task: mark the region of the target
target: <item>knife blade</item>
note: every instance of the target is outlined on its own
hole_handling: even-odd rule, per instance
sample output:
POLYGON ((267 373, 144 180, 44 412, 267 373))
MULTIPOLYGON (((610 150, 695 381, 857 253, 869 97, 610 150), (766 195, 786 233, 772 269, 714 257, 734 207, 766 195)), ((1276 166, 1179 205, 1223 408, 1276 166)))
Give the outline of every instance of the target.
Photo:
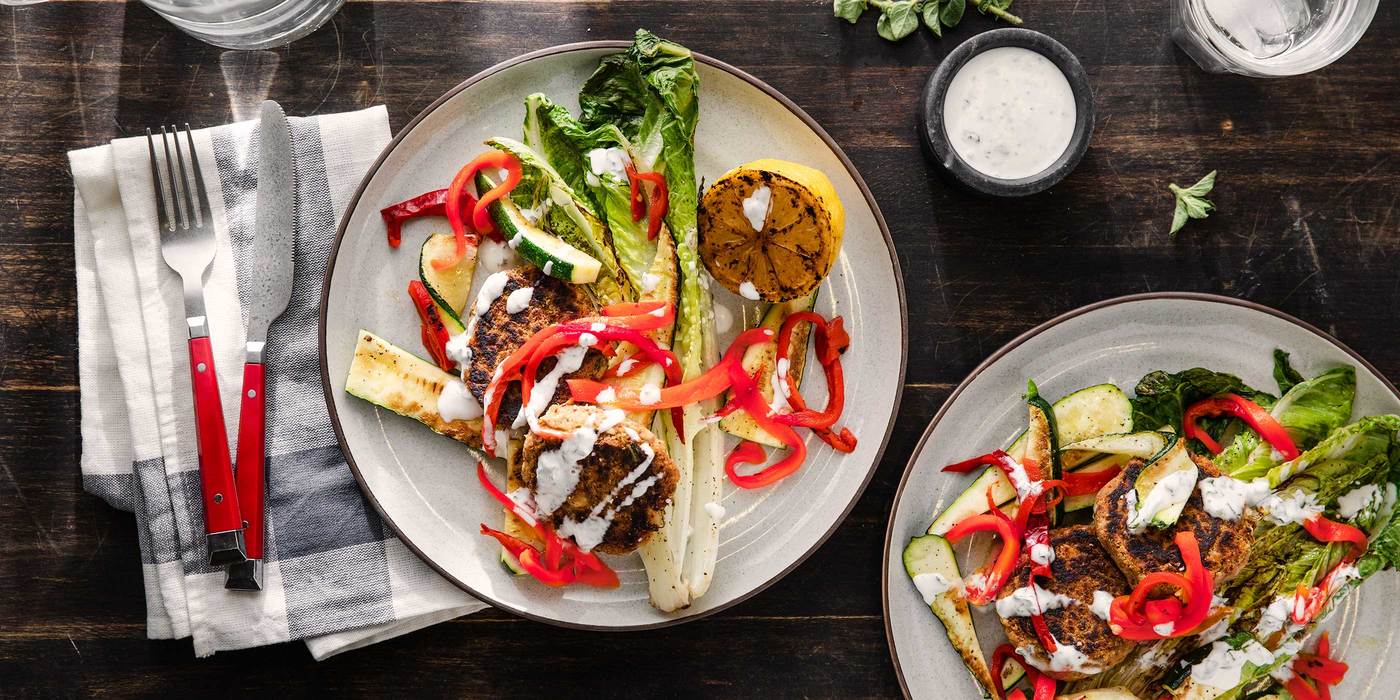
POLYGON ((287 309, 293 285, 295 246, 295 168, 288 121, 279 103, 265 100, 260 111, 256 222, 246 268, 252 290, 245 298, 248 316, 247 341, 236 458, 236 481, 244 529, 247 560, 227 567, 226 589, 261 591, 264 531, 265 483, 265 374, 264 359, 269 325, 287 309))

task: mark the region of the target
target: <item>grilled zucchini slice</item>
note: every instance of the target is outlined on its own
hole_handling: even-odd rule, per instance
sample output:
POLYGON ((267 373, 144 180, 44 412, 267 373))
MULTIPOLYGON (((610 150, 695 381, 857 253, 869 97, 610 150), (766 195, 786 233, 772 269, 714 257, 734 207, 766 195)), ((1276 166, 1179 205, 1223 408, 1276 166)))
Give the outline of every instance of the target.
POLYGON ((345 385, 346 392, 380 407, 417 421, 436 432, 473 447, 481 447, 481 419, 444 421, 438 413, 438 398, 448 383, 459 380, 427 360, 422 359, 366 330, 359 330, 354 356, 345 385))

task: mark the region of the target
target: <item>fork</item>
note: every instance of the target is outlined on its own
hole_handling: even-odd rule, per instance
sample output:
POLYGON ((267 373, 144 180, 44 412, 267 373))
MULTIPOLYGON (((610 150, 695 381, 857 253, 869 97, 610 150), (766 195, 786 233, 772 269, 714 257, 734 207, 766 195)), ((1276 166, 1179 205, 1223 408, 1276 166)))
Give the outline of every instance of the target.
POLYGON ((181 277, 187 328, 199 462, 209 563, 214 566, 241 562, 246 559, 244 537, 208 326, 203 289, 203 277, 214 259, 216 244, 210 207, 188 123, 184 125, 187 147, 182 148, 177 127, 160 127, 160 139, 165 161, 163 173, 152 130, 146 130, 159 221, 162 258, 181 277))

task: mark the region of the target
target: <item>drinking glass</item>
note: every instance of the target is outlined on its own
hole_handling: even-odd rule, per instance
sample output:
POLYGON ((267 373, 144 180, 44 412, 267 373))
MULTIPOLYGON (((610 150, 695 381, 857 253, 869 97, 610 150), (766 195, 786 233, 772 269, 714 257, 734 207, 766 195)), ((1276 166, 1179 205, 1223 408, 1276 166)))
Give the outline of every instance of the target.
POLYGON ((1379 0, 1176 0, 1172 20, 1172 34, 1174 41, 1206 71, 1218 73, 1230 72, 1249 76, 1266 77, 1297 75, 1319 69, 1340 58, 1357 43, 1368 27, 1377 9, 1379 0))
POLYGON ((144 4, 185 32, 207 43, 226 48, 247 50, 271 48, 289 43, 314 31, 338 11, 344 0, 141 0, 144 4))

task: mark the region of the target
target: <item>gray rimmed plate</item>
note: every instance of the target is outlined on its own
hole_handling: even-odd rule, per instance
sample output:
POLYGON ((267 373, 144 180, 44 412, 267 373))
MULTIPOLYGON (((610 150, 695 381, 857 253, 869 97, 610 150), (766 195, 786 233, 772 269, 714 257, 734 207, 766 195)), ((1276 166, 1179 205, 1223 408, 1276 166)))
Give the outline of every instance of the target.
MULTIPOLYGON (((647 603, 645 574, 637 557, 611 558, 624 585, 610 592, 578 587, 556 590, 508 575, 499 564, 497 544, 479 534, 479 523, 498 525, 500 512, 474 478, 475 457, 466 447, 350 396, 342 391, 359 328, 371 330, 399 346, 420 351, 418 322, 404 294, 405 284, 417 275, 418 240, 430 230, 445 230, 444 222, 413 222, 405 230, 402 248, 388 249, 378 211, 383 206, 445 185, 490 135, 520 136, 524 97, 540 91, 576 111, 578 89, 603 56, 626 48, 627 42, 588 42, 545 49, 493 67, 459 85, 408 124, 369 170, 343 218, 327 272, 320 323, 323 378, 332 420, 344 453, 364 492, 401 540, 447 579, 484 601, 533 619, 570 626, 600 629, 638 629, 672 624, 726 608, 758 592, 792 570, 825 541, 853 506, 877 465, 897 413, 905 365, 906 328, 902 280, 890 235, 868 189, 846 156, 808 115, 763 82, 719 61, 696 55, 702 87, 696 154, 697 174, 710 182, 734 166, 761 157, 783 158, 820 168, 831 178, 847 209, 843 253, 821 291, 817 311, 846 316, 853 341, 846 356, 847 424, 861 439, 854 454, 840 456, 814 439, 804 469, 775 487, 749 493, 725 484, 719 562, 709 593, 686 610, 663 615, 647 603)), ((758 309, 714 286, 717 303, 728 308, 736 320, 755 318, 758 309)), ((825 402, 821 377, 808 375, 812 401, 825 402)))
MULTIPOLYGON (((1343 362, 1356 367, 1358 384, 1354 416, 1400 412, 1400 392, 1354 351, 1314 327, 1280 312, 1256 304, 1213 295, 1164 293, 1123 297, 1084 307, 1053 319, 1013 340, 977 367, 954 392, 927 428, 902 478, 886 535, 882 589, 887 634, 895 667, 905 694, 914 698, 980 698, 982 694, 902 568, 901 551, 910 538, 924 532, 935 514, 966 486, 968 477, 940 472, 945 465, 1008 443, 1025 425, 1022 398, 1028 377, 1034 379, 1043 395, 1052 399, 1082 387, 1110 381, 1127 391, 1143 374, 1155 369, 1177 370, 1199 366, 1235 373, 1252 386, 1273 387, 1271 351, 1278 346, 1290 352, 1295 365, 1307 376, 1343 362)), ((1400 608, 1382 602, 1400 596, 1400 576, 1383 572, 1366 581, 1323 626, 1333 631, 1334 647, 1352 668, 1336 696, 1360 700, 1394 698, 1400 667, 1386 665, 1400 621, 1400 608)), ((994 613, 977 612, 978 635, 986 654, 1004 639, 994 613)))

